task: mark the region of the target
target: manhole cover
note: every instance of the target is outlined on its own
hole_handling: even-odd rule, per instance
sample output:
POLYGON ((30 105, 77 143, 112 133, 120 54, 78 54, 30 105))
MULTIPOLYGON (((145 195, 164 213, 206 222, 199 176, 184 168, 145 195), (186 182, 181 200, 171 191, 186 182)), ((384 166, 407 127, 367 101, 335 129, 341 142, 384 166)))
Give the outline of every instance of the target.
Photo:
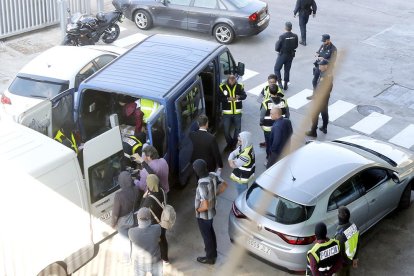
POLYGON ((361 114, 365 116, 367 116, 374 112, 381 113, 379 114, 384 114, 384 110, 378 107, 369 105, 358 105, 357 107, 357 111, 361 114))

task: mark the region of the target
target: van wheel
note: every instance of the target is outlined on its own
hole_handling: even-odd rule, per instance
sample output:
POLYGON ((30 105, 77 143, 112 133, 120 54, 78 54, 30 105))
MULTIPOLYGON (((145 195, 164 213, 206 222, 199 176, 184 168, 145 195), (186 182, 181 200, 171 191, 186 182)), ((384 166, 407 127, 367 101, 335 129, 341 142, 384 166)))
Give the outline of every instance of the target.
POLYGON ((399 209, 405 209, 409 208, 409 207, 411 203, 411 188, 412 184, 410 183, 409 183, 404 190, 401 197, 399 204, 399 209))
POLYGON ((143 10, 139 10, 135 13, 134 17, 134 21, 137 27, 142 30, 147 30, 151 28, 153 23, 153 21, 150 14, 147 11, 143 10))
POLYGON ((41 271, 37 276, 66 276, 68 275, 65 267, 57 263, 53 263, 41 271))
POLYGON ((213 32, 214 35, 216 40, 220 43, 223 44, 229 44, 234 40, 235 36, 233 29, 228 25, 226 24, 221 23, 217 25, 216 25, 213 32))

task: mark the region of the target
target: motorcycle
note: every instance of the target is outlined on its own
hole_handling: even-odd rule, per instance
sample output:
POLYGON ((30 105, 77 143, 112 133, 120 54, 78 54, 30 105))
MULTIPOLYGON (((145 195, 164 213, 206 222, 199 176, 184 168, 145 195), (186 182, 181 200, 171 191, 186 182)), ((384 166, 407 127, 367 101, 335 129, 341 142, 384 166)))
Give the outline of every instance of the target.
POLYGON ((120 32, 120 28, 116 22, 122 22, 123 16, 123 12, 117 8, 115 11, 105 13, 101 12, 97 13, 96 17, 89 15, 78 13, 71 15, 70 9, 68 9, 68 22, 66 31, 66 35, 61 45, 71 45, 75 46, 90 45, 95 45, 101 38, 103 42, 108 44, 114 42, 119 36, 120 32))

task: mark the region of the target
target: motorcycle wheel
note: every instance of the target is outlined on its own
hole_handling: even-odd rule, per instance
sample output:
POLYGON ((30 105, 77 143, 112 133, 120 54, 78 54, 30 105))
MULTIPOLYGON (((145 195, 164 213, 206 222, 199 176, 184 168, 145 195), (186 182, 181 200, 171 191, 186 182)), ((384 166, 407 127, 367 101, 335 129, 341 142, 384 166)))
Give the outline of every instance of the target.
POLYGON ((77 42, 70 37, 69 36, 65 36, 65 37, 61 45, 70 46, 77 46, 78 44, 77 42))
POLYGON ((103 42, 107 44, 114 42, 119 36, 120 34, 120 27, 116 24, 114 24, 106 30, 105 29, 105 33, 102 38, 103 42))

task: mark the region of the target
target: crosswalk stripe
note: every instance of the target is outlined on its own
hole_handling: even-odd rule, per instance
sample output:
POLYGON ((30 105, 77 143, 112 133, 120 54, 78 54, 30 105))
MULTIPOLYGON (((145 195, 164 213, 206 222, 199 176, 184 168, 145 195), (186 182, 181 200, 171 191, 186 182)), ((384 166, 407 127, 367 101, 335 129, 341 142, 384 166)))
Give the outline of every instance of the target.
POLYGON ((404 129, 389 140, 389 142, 393 143, 400 146, 407 148, 411 148, 414 144, 414 125, 412 124, 410 124, 404 129))
POLYGON ((263 88, 269 83, 267 81, 247 91, 248 93, 258 96, 263 88))
POLYGON ((242 81, 244 82, 249 79, 259 74, 258 72, 252 70, 246 69, 245 68, 245 73, 244 73, 242 81))
POLYGON ((313 92, 313 91, 309 89, 305 89, 300 92, 288 98, 287 103, 288 101, 289 108, 298 109, 305 105, 309 103, 310 101, 306 99, 307 96, 311 96, 313 92))
POLYGON ((336 101, 336 102, 329 106, 328 110, 329 112, 329 121, 333 122, 334 121, 348 112, 353 109, 356 105, 351 103, 340 100, 336 101))
POLYGON ((143 40, 149 36, 139 33, 135 33, 137 34, 130 35, 118 40, 117 40, 113 43, 115 46, 122 47, 126 47, 139 42, 143 40))
POLYGON ((372 113, 352 126, 351 125, 351 129, 367 134, 371 134, 376 130, 381 127, 385 124, 390 120, 393 119, 389 116, 385 115, 375 112, 372 112, 372 113))

